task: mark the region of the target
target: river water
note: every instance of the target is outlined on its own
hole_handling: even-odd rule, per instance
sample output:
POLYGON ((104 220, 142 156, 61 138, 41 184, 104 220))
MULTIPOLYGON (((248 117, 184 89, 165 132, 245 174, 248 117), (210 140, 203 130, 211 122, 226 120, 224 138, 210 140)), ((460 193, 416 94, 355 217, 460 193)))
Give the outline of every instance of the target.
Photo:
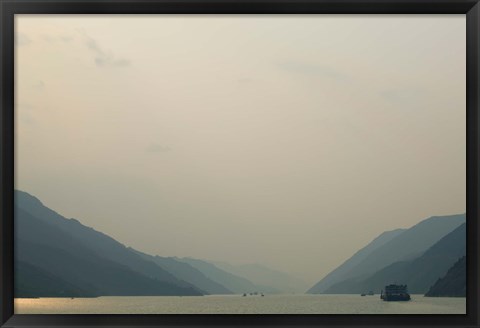
POLYGON ((380 299, 379 295, 362 297, 358 295, 324 295, 290 294, 288 295, 279 295, 251 296, 243 297, 239 295, 216 295, 185 297, 171 296, 149 297, 110 297, 88 298, 55 298, 15 299, 15 314, 21 314, 466 314, 466 298, 429 298, 422 295, 412 295, 412 300, 408 302, 385 302, 380 299))

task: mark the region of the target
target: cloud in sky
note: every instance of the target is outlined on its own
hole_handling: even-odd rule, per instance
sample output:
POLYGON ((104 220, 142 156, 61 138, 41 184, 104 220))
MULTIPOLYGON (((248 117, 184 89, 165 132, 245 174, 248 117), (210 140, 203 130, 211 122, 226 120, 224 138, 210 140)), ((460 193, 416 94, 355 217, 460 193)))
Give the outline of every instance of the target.
POLYGON ((418 104, 419 100, 426 94, 426 90, 423 90, 419 88, 408 87, 410 88, 391 89, 387 89, 380 92, 380 96, 387 101, 391 103, 401 105, 418 104))
POLYGON ((66 35, 56 36, 47 34, 43 34, 42 37, 43 40, 49 43, 54 43, 59 42, 68 43, 74 40, 74 37, 70 35, 66 35))
POLYGON ((349 78, 344 73, 336 69, 331 66, 324 65, 320 65, 315 63, 311 63, 299 61, 290 60, 290 61, 281 62, 278 66, 283 70, 297 74, 310 77, 322 77, 341 81, 345 81, 349 78))
POLYGON ((239 78, 238 77, 237 82, 242 85, 247 85, 255 82, 255 79, 248 77, 244 77, 243 78, 239 78))
POLYGON ((171 148, 157 143, 152 143, 147 147, 146 151, 150 153, 160 153, 167 152, 171 151, 171 148))
POLYGON ((45 87, 45 82, 42 80, 36 80, 36 81, 32 83, 32 87, 37 90, 40 91, 42 91, 45 87))
POLYGON ((94 59, 96 66, 101 67, 126 67, 131 65, 131 61, 129 59, 121 58, 117 58, 113 53, 109 51, 105 51, 98 43, 95 39, 83 33, 85 39, 85 43, 87 47, 94 55, 94 59))
POLYGON ((20 103, 15 106, 19 106, 17 107, 27 110, 31 110, 35 107, 32 104, 23 102, 24 103, 20 103))
POLYGON ((24 46, 30 44, 32 41, 26 34, 22 33, 16 33, 15 42, 16 45, 20 46, 24 46))
POLYGON ((16 105, 17 110, 23 111, 22 112, 22 116, 20 117, 20 121, 28 126, 31 126, 37 123, 33 115, 35 106, 29 103, 27 103, 23 102, 16 105))

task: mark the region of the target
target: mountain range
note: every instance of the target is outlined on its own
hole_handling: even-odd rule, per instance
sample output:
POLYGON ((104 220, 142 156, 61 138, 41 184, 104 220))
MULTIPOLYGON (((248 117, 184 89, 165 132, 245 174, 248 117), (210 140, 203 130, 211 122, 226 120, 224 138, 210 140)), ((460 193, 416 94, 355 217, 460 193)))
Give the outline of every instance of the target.
MULTIPOLYGON (((193 285, 178 279, 173 275, 151 262, 144 259, 113 239, 104 234, 84 226, 74 219, 67 219, 46 207, 37 199, 23 192, 15 192, 15 260, 16 265, 26 267, 34 267, 39 271, 45 273, 43 276, 68 282, 81 295, 89 296, 108 295, 112 296, 125 295, 201 295, 205 293, 193 285)), ((16 288, 26 293, 25 286, 28 286, 35 277, 32 270, 24 270, 23 280, 16 280, 16 288)), ((57 293, 67 295, 71 289, 58 287, 57 293)))
MULTIPOLYGON (((191 258, 167 257, 148 254, 124 245, 105 234, 84 225, 75 219, 68 219, 42 204, 38 199, 23 191, 15 191, 15 297, 86 297, 109 296, 158 296, 162 295, 193 296, 212 294, 232 294, 258 292, 275 293, 303 292, 306 286, 304 282, 283 272, 269 268, 261 264, 234 264, 191 258)), ((465 214, 429 217, 408 229, 398 229, 382 233, 308 290, 308 293, 340 294, 345 293, 361 293, 372 290, 377 293, 388 283, 407 283, 411 293, 425 293, 429 296, 465 296, 465 272, 466 234, 465 214)))
POLYGON ((378 293, 387 283, 407 283, 411 293, 425 293, 436 280, 445 274, 452 264, 465 254, 465 238, 466 234, 465 221, 465 214, 446 216, 437 216, 426 219, 408 229, 391 231, 382 234, 308 290, 308 293, 340 294, 361 293, 372 290, 378 293))
POLYGON ((201 260, 150 255, 126 246, 105 234, 83 225, 77 219, 67 219, 44 205, 35 197, 25 192, 15 191, 15 297, 76 297, 158 295, 186 295, 195 296, 211 294, 226 294, 273 290, 271 286, 258 286, 245 278, 223 270, 209 262, 201 260))
POLYGON ((346 279, 350 276, 354 275, 355 269, 358 266, 375 250, 382 246, 406 230, 404 229, 395 229, 397 230, 388 231, 381 234, 372 241, 366 246, 358 251, 341 265, 332 271, 316 284, 307 292, 312 293, 322 293, 336 283, 346 279))
POLYGON ((181 261, 175 258, 169 257, 152 256, 132 249, 135 252, 140 255, 145 259, 153 262, 173 274, 178 278, 192 283, 209 294, 233 294, 233 291, 218 283, 216 281, 209 278, 201 271, 189 264, 181 261))
POLYGON ((209 262, 223 270, 245 278, 254 283, 255 285, 260 286, 261 290, 271 293, 277 293, 282 292, 295 293, 299 292, 303 293, 308 286, 307 283, 300 279, 280 271, 269 268, 259 263, 234 265, 226 262, 209 262))

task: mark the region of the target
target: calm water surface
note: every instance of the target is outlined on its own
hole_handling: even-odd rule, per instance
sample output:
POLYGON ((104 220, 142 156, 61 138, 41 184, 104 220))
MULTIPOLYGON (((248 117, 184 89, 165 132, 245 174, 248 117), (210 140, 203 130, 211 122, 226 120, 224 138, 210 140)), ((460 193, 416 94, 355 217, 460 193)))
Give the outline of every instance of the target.
POLYGON ((15 299, 15 314, 118 314, 122 313, 141 314, 298 314, 466 314, 466 298, 427 298, 422 295, 412 295, 412 302, 383 302, 378 295, 362 297, 358 295, 279 295, 251 296, 243 297, 239 295, 217 295, 186 297, 169 296, 153 297, 110 297, 88 298, 57 298, 15 299))

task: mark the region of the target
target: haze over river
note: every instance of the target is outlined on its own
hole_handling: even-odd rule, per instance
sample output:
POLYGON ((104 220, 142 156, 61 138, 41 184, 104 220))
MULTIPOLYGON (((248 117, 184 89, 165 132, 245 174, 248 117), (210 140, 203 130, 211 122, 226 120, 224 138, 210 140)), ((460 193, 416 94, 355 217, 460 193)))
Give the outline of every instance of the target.
POLYGON ((15 299, 15 314, 21 314, 466 314, 466 298, 433 298, 420 295, 412 295, 412 301, 406 302, 383 302, 378 295, 361 297, 360 295, 289 294, 285 295, 245 296, 237 295, 217 295, 185 297, 173 296, 147 297, 109 297, 87 298, 55 298, 15 299))

